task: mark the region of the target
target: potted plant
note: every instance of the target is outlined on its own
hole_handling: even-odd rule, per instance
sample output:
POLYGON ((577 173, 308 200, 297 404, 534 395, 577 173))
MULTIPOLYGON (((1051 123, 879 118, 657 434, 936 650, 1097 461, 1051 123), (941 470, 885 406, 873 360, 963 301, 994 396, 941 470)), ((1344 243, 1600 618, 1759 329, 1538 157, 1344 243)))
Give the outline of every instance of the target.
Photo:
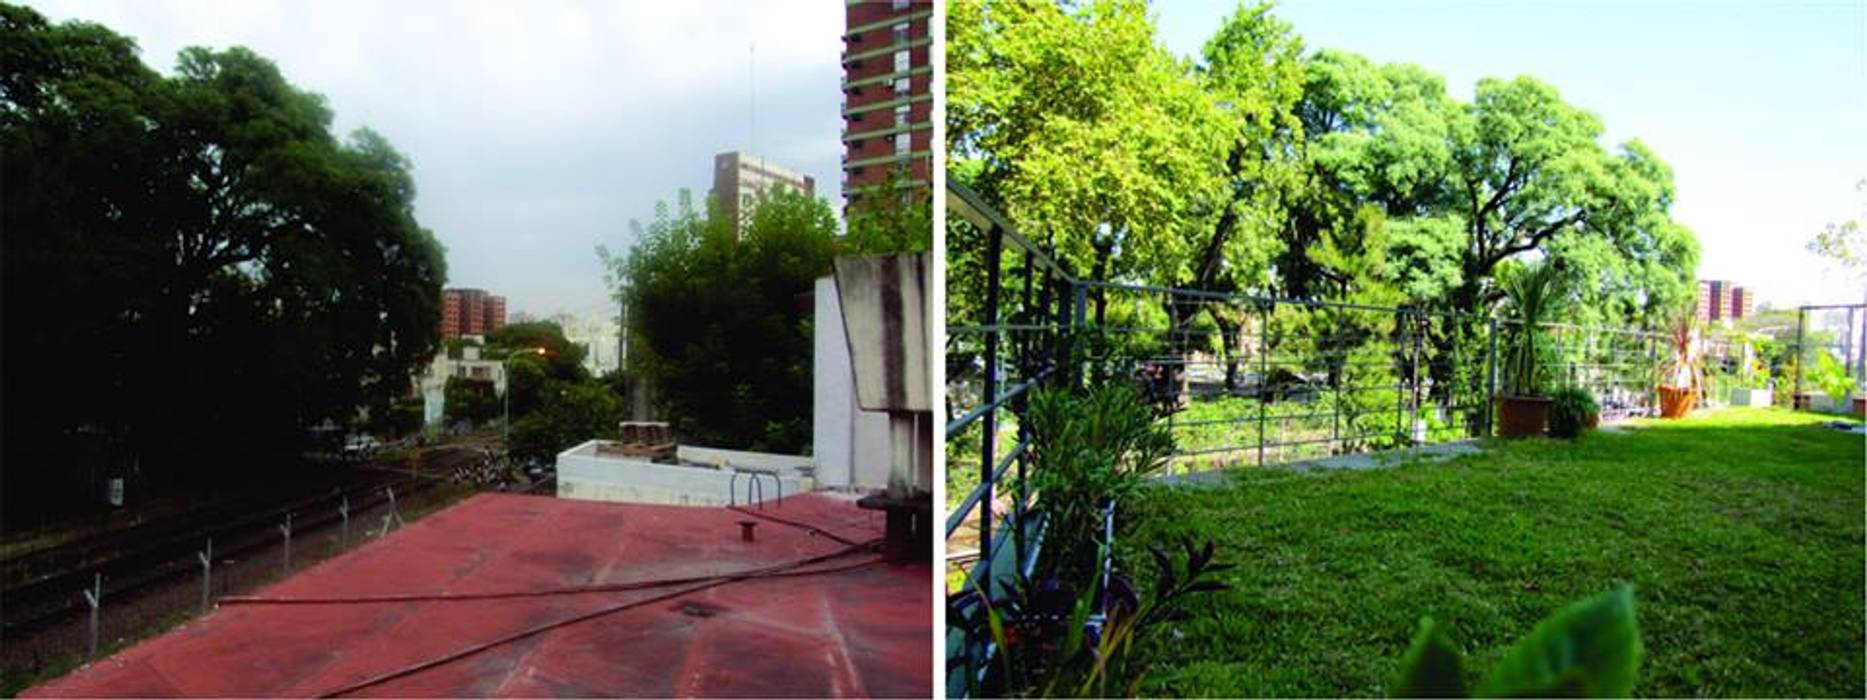
POLYGON ((1657 390, 1659 395, 1660 413, 1663 418, 1675 419, 1683 417, 1696 405, 1698 397, 1705 384, 1705 373, 1700 354, 1699 332, 1695 317, 1687 310, 1678 315, 1669 335, 1670 357, 1660 368, 1657 390))
POLYGON ((1857 409, 1850 405, 1850 397, 1855 387, 1853 379, 1848 376, 1847 368, 1827 352, 1819 352, 1807 382, 1821 393, 1814 396, 1826 401, 1810 401, 1806 408, 1833 413, 1841 413, 1857 409))
POLYGON ((1548 369, 1541 360, 1545 349, 1543 323, 1553 314, 1562 291, 1559 271, 1550 263, 1539 262, 1517 268, 1500 278, 1500 286, 1505 296, 1505 321, 1513 325, 1506 356, 1503 391, 1496 399, 1498 418, 1498 436, 1509 438, 1543 435, 1547 427, 1551 402, 1544 394, 1548 369))
POLYGON ((1549 435, 1556 438, 1575 439, 1585 430, 1597 427, 1599 422, 1599 406, 1590 392, 1578 385, 1565 385, 1552 393, 1549 423, 1549 435))
POLYGON ((1730 390, 1729 403, 1734 406, 1768 407, 1772 405, 1774 397, 1771 385, 1768 366, 1765 360, 1765 344, 1769 342, 1767 336, 1756 335, 1746 338, 1745 355, 1741 360, 1740 370, 1738 374, 1739 386, 1730 390))

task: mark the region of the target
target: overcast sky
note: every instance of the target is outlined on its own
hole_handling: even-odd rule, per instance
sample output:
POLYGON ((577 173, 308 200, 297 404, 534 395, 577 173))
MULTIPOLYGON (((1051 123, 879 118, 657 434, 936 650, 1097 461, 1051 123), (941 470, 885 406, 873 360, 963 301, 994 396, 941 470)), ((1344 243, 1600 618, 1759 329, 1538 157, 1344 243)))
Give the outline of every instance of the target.
MULTIPOLYGON (((1863 287, 1831 273, 1802 246, 1824 223, 1862 216, 1862 196, 1853 189, 1867 174, 1867 4, 1858 0, 1775 2, 1423 2, 1415 0, 1288 1, 1276 10, 1311 46, 1355 51, 1380 62, 1416 62, 1444 76, 1452 93, 1468 100, 1479 77, 1533 75, 1557 86, 1565 100, 1600 115, 1612 144, 1637 136, 1674 168, 1677 200, 1673 215, 1694 230, 1701 244, 1700 279, 1729 279, 1754 289, 1762 300, 1783 303, 1861 301, 1863 287)), ((1195 55, 1237 3, 1233 0, 1176 0, 1155 4, 1163 41, 1182 55, 1195 55)))
POLYGON ((594 247, 627 248, 630 219, 652 219, 655 203, 690 187, 699 199, 710 186, 713 154, 747 149, 815 177, 819 192, 839 208, 842 2, 514 2, 192 1, 27 1, 50 18, 94 20, 139 41, 146 64, 169 74, 181 47, 244 45, 277 62, 288 81, 326 96, 341 134, 363 125, 382 133, 414 162, 418 217, 447 248, 450 285, 484 288, 507 295, 510 311, 602 313, 610 307, 594 247), (756 134, 751 124, 752 55, 756 57, 756 134))

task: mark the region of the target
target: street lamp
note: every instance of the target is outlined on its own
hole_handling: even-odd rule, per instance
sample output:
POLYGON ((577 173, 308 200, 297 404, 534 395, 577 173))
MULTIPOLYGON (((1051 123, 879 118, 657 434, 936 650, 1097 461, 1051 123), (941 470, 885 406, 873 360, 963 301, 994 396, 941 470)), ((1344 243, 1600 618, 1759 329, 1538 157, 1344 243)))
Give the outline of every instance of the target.
POLYGON ((547 349, 542 347, 533 347, 517 353, 510 354, 501 361, 506 387, 502 393, 503 407, 502 429, 503 431, 502 448, 509 461, 510 449, 510 394, 514 387, 509 368, 509 362, 516 358, 531 355, 543 357, 549 354, 547 349))

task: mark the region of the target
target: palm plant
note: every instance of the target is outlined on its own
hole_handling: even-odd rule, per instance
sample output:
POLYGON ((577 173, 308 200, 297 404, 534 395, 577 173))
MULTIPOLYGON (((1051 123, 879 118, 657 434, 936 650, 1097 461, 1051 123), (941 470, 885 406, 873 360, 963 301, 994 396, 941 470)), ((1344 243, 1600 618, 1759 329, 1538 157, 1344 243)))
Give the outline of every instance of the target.
POLYGON ((1500 276, 1500 288, 1506 299, 1506 319, 1519 325, 1509 348, 1504 369, 1505 390, 1508 395, 1523 397, 1541 396, 1545 388, 1547 369, 1541 360, 1545 349, 1543 324, 1554 315, 1564 291, 1560 271, 1552 263, 1540 261, 1516 269, 1514 273, 1500 276))
POLYGON ((1696 318, 1689 309, 1683 309, 1676 316, 1669 333, 1670 357, 1660 365, 1656 383, 1660 401, 1660 415, 1666 418, 1681 418, 1692 410, 1705 384, 1705 370, 1701 358, 1701 348, 1696 318))
POLYGON ((1671 356, 1660 368, 1659 386, 1687 390, 1696 394, 1704 384, 1706 371, 1702 361, 1696 317, 1688 311, 1677 315, 1669 331, 1668 337, 1671 356))

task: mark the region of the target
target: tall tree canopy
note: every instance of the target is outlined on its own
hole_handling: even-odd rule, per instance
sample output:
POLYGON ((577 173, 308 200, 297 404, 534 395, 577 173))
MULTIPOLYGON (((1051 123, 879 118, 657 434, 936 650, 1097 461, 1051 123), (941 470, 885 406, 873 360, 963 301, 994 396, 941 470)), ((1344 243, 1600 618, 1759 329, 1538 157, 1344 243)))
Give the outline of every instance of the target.
POLYGON ((77 484, 95 464, 73 465, 72 449, 100 450, 156 479, 179 479, 272 462, 263 456, 293 452, 305 427, 331 419, 344 425, 364 406, 380 412, 409 390, 410 375, 437 347, 444 263, 440 246, 413 218, 414 187, 407 160, 378 135, 362 130, 343 140, 331 134, 331 114, 321 98, 290 85, 271 62, 243 48, 183 50, 171 78, 143 66, 132 41, 95 24, 52 24, 30 9, 0 4, 0 151, 4 152, 6 454, 7 506, 49 504, 71 490, 50 491, 50 483, 77 484))
POLYGON ((1192 67, 1159 47, 1143 3, 1099 1, 1068 12, 1051 3, 958 0, 948 5, 948 149, 955 174, 972 185, 1041 243, 1054 246, 1059 257, 1079 273, 1100 278, 1139 278, 1172 284, 1193 267, 1196 232, 1207 232, 1223 185, 1220 167, 1229 143, 1215 135, 1235 127, 1192 77, 1192 67))
POLYGON ((636 242, 626 256, 601 251, 617 296, 628 309, 630 369, 649 381, 658 408, 684 440, 706 445, 790 453, 804 453, 810 443, 812 330, 810 298, 816 278, 829 274, 839 244, 834 213, 826 202, 783 187, 756 198, 737 237, 731 223, 712 202, 702 211, 685 191, 673 206, 661 202, 652 221, 634 226, 636 242))
MULTIPOLYGON (((1599 118, 1562 100, 1556 89, 1531 77, 1480 80, 1469 103, 1450 96, 1440 76, 1411 64, 1378 65, 1350 52, 1305 49, 1296 33, 1261 4, 1244 4, 1221 23, 1195 63, 1177 59, 1158 44, 1145 4, 1130 0, 1098 0, 1070 6, 995 0, 957 0, 949 5, 949 147, 953 177, 973 187, 1082 276, 1293 297, 1418 305, 1443 310, 1480 311, 1496 301, 1497 266, 1516 257, 1549 256, 1572 278, 1591 322, 1648 323, 1689 298, 1698 251, 1691 232, 1671 218, 1672 174, 1664 162, 1637 140, 1608 149, 1599 118)), ((968 250, 951 250, 949 269, 965 274, 968 250)), ((968 288, 956 284, 948 293, 964 309, 968 288)))

